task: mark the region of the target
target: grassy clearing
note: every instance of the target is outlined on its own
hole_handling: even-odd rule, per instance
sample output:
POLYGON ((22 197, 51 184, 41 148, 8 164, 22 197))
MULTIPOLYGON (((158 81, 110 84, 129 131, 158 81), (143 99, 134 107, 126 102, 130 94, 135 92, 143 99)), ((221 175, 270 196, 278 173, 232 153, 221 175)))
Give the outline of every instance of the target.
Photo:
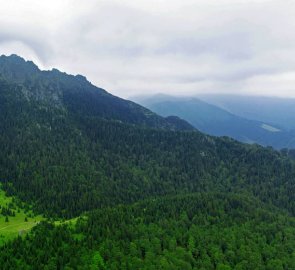
POLYGON ((44 219, 42 216, 34 216, 31 210, 28 210, 20 206, 14 201, 13 197, 6 196, 5 192, 0 188, 0 207, 1 205, 0 212, 0 245, 7 241, 16 237, 19 235, 24 235, 33 227, 39 222, 44 219), (14 214, 13 216, 9 215, 5 215, 1 214, 2 208, 9 208, 14 214))
MULTIPOLYGON (((46 219, 40 215, 36 216, 29 208, 22 204, 16 202, 16 200, 12 197, 7 196, 2 189, 0 184, 0 246, 9 240, 13 239, 19 235, 24 235, 32 229, 36 225, 41 221, 46 219), (8 208, 13 214, 8 215, 1 213, 3 208, 8 208)), ((58 220, 53 223, 57 226, 65 224, 71 226, 75 226, 76 223, 79 217, 78 217, 67 220, 58 220)))
POLYGON ((66 224, 70 226, 75 226, 77 221, 79 218, 80 217, 76 217, 71 219, 65 220, 58 220, 53 223, 56 225, 56 226, 66 224))

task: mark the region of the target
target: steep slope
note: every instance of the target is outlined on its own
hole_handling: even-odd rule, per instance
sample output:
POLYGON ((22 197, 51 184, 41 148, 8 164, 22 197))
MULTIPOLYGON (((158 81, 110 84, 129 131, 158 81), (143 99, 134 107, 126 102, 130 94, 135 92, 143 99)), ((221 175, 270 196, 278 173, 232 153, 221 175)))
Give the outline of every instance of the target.
POLYGON ((93 85, 80 75, 75 76, 66 74, 54 69, 51 71, 41 71, 33 62, 27 61, 16 55, 6 56, 2 55, 0 58, 0 78, 2 78, 2 83, 6 82, 16 84, 12 87, 18 87, 18 95, 22 95, 29 102, 38 102, 44 106, 50 108, 91 117, 98 117, 120 121, 125 123, 134 124, 156 128, 160 128, 177 130, 185 128, 190 130, 194 129, 190 125, 179 119, 179 123, 161 117, 141 106, 132 102, 114 96, 108 93, 104 90, 93 85))
MULTIPOLYGON (((194 131, 172 131, 162 126, 169 126, 165 119, 153 114, 151 119, 141 112, 147 110, 133 103, 126 102, 126 112, 119 106, 109 106, 114 100, 117 105, 124 102, 93 86, 85 80, 54 71, 34 76, 30 75, 24 80, 21 75, 15 75, 17 83, 4 74, 5 79, 0 81, 0 151, 0 178, 8 194, 17 194, 20 198, 33 204, 38 211, 52 215, 70 217, 98 207, 134 202, 145 198, 162 195, 211 190, 247 192, 293 213, 295 209, 294 202, 294 190, 295 164, 280 153, 254 146, 247 146, 225 138, 221 139, 213 138, 194 131), (157 120, 152 122, 151 128, 141 124, 133 125, 139 121, 147 123, 155 118, 161 121, 160 129, 155 129, 158 124, 157 120), (95 98, 96 103, 90 106, 95 98), (133 108, 137 111, 138 115, 134 113, 133 108)), ((17 58, 23 65, 27 63, 17 58)))
POLYGON ((295 147, 295 133, 267 123, 248 119, 235 115, 223 109, 205 102, 196 98, 173 97, 161 95, 145 98, 135 98, 140 104, 165 117, 171 115, 175 115, 187 121, 199 130, 208 134, 218 136, 228 136, 243 142, 252 143, 258 143, 265 146, 272 146, 276 148, 291 148, 295 147))

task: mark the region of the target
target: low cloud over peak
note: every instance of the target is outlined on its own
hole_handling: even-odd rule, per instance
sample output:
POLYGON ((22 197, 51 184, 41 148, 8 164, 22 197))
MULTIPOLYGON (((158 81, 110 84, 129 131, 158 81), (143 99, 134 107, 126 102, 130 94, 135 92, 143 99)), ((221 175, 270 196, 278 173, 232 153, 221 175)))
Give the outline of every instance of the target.
POLYGON ((42 69, 50 69, 56 67, 69 73, 84 74, 94 83, 117 95, 125 97, 139 94, 163 92, 170 94, 188 95, 199 93, 225 93, 288 96, 295 97, 295 34, 293 30, 295 25, 295 2, 289 0, 283 1, 250 1, 234 0, 206 1, 202 0, 172 1, 163 0, 141 1, 97 1, 91 0, 82 4, 78 0, 56 1, 44 1, 30 0, 23 2, 13 0, 2 4, 0 12, 0 54, 16 53, 37 63, 42 69))

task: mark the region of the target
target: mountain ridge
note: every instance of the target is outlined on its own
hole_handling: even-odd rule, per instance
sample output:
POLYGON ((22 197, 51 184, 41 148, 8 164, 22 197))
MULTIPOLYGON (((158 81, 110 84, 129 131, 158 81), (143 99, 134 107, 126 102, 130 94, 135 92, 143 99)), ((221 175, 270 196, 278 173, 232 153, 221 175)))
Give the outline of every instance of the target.
POLYGON ((174 123, 169 120, 159 116, 145 108, 135 103, 112 95, 105 90, 93 85, 82 75, 70 75, 53 68, 51 71, 41 71, 32 61, 26 61, 17 55, 7 56, 0 56, 0 75, 2 79, 16 83, 22 84, 24 93, 29 97, 49 102, 56 106, 65 106, 70 110, 74 108, 82 113, 87 113, 94 116, 107 117, 132 124, 140 124, 158 128, 166 128, 174 130, 183 129, 191 130, 194 128, 180 119, 178 120, 179 128, 176 121, 174 123))

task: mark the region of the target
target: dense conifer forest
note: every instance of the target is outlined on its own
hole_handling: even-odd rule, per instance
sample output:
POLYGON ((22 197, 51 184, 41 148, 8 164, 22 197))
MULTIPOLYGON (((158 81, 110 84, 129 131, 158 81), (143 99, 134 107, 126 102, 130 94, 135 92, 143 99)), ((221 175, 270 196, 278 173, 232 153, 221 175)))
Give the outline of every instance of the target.
POLYGON ((109 207, 93 211, 77 221, 76 225, 58 226, 45 222, 34 228, 31 234, 22 239, 21 237, 1 248, 0 263, 4 269, 166 269, 224 269, 265 269, 269 270, 280 269, 295 269, 295 219, 289 216, 278 209, 267 206, 252 197, 233 194, 213 193, 209 192, 152 199, 126 206, 109 207))
POLYGON ((195 130, 183 120, 173 117, 163 118, 134 103, 117 98, 94 86, 81 76, 73 76, 57 71, 40 71, 35 65, 16 56, 7 57, 1 56, 0 64, 0 180, 7 195, 13 196, 30 206, 36 214, 42 214, 48 219, 34 227, 32 231, 4 244, 0 249, 0 269, 168 269, 295 269, 295 161, 289 157, 287 151, 277 151, 257 145, 242 144, 229 138, 218 138, 205 135, 195 130), (77 222, 58 224, 53 220, 79 217, 77 222))

